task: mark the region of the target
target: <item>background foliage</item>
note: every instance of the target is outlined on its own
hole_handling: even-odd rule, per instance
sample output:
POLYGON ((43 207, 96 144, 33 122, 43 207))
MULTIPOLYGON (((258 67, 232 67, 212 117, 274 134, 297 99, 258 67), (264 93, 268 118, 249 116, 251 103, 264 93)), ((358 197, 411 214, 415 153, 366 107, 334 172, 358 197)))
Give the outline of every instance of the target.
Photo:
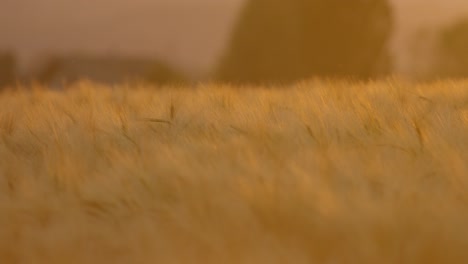
POLYGON ((230 47, 219 65, 217 76, 220 80, 239 82, 263 82, 292 81, 316 75, 323 76, 352 76, 362 78, 374 77, 387 72, 390 68, 387 44, 392 28, 392 10, 386 0, 365 1, 361 0, 293 0, 289 1, 275 0, 251 0, 245 7, 232 37, 230 47))

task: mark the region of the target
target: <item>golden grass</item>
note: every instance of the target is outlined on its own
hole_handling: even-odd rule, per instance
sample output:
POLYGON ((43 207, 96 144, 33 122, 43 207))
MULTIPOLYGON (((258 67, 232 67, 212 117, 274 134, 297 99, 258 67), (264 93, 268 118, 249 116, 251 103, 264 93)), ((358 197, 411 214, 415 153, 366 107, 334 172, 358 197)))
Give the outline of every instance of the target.
POLYGON ((196 88, 104 87, 87 83, 80 83, 63 92, 38 89, 5 92, 0 95, 0 263, 17 263, 467 263, 468 254, 468 81, 450 81, 420 85, 391 80, 371 83, 329 82, 316 80, 281 89, 246 87, 240 88, 218 85, 200 85, 196 88))

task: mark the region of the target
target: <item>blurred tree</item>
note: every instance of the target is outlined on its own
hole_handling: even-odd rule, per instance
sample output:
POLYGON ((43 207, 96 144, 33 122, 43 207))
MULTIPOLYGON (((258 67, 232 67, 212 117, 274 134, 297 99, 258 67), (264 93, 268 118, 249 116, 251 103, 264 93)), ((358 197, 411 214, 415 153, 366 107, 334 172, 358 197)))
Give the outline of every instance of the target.
POLYGON ((468 77, 468 19, 465 19, 449 27, 443 31, 440 36, 437 47, 438 51, 437 57, 438 57, 433 75, 440 77, 468 77))
POLYGON ((2 52, 4 53, 0 53, 0 88, 1 88, 5 86, 13 84, 15 80, 15 58, 13 54, 8 52, 2 52))
POLYGON ((149 71, 146 75, 146 80, 152 83, 159 85, 182 84, 187 82, 187 79, 181 74, 169 66, 165 64, 160 62, 155 62, 151 67, 149 71))
POLYGON ((314 75, 333 77, 351 77, 366 78, 375 77, 388 71, 390 67, 390 61, 387 49, 387 44, 392 28, 392 20, 391 9, 386 0, 250 0, 245 7, 237 26, 234 31, 228 51, 221 60, 215 76, 221 81, 240 82, 287 82, 310 77, 314 75))

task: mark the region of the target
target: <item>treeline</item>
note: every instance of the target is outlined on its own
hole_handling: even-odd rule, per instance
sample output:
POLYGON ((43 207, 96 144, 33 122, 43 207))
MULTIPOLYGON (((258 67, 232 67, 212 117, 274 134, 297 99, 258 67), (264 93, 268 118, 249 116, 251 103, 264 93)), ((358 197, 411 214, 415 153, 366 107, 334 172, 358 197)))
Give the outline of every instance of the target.
POLYGON ((15 80, 17 79, 16 66, 16 61, 14 56, 12 53, 4 52, 0 52, 0 88, 6 86, 14 84, 15 80))
POLYGON ((59 88, 79 80, 85 79, 108 84, 115 84, 125 82, 136 82, 153 83, 159 85, 164 85, 178 83, 184 83, 188 81, 183 74, 173 68, 166 63, 157 60, 115 56, 95 56, 83 55, 51 56, 42 61, 35 71, 24 73, 19 73, 14 54, 8 52, 4 52, 0 54, 0 88, 8 86, 13 86, 18 83, 37 83, 49 86, 53 88, 59 88))
MULTIPOLYGON (((286 83, 314 77, 333 77, 365 79, 372 79, 385 76, 393 72, 392 58, 389 49, 389 42, 394 29, 394 15, 388 0, 251 0, 246 3, 236 24, 227 47, 211 75, 205 77, 213 81, 235 83, 286 83)), ((84 78, 107 83, 138 80, 158 84, 186 83, 192 81, 185 74, 160 61, 130 58, 75 56, 48 58, 39 71, 26 78, 51 85, 62 84, 84 78)), ((423 75, 418 77, 426 78, 468 77, 468 18, 436 33, 434 48, 428 55, 432 58, 423 75)), ((13 84, 17 81, 26 79, 17 74, 14 55, 10 53, 0 53, 0 87, 13 84)))
MULTIPOLYGON (((222 58, 216 70, 215 76, 222 81, 242 83, 289 82, 314 77, 338 77, 364 79, 375 79, 395 72, 389 48, 389 42, 394 30, 394 16, 391 4, 386 0, 250 0, 245 7, 236 26, 227 51, 222 58)), ((428 80, 436 78, 453 78, 468 77, 468 18, 435 32, 430 44, 426 43, 430 48, 422 59, 425 65, 412 65, 424 69, 412 69, 414 76, 409 76, 417 79, 428 80)))

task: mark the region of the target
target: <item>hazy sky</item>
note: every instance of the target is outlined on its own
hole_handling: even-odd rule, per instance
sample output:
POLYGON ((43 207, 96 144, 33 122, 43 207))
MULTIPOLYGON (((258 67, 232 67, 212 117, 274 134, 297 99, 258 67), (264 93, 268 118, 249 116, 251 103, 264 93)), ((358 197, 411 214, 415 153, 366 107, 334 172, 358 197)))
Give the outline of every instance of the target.
POLYGON ((18 51, 23 61, 29 61, 39 54, 49 52, 60 53, 81 52, 101 54, 122 54, 142 56, 151 56, 168 61, 189 71, 205 72, 213 64, 223 48, 241 2, 228 0, 149 0, 0 0, 0 48, 9 48, 18 51))
MULTIPOLYGON (((165 60, 189 72, 202 73, 207 72, 222 52, 237 15, 244 0, 32 0, 0 0, 0 49, 12 49, 19 53, 22 64, 27 64, 37 59, 37 55, 49 52, 70 53, 82 52, 100 54, 123 54, 145 56, 151 56, 165 60)), ((392 42, 392 48, 396 51, 398 67, 403 71, 411 65, 411 51, 408 47, 412 34, 421 28, 434 29, 451 22, 463 15, 468 14, 468 0, 392 0, 396 11, 397 27, 392 42)))
POLYGON ((414 69, 424 70, 424 67, 430 67, 428 60, 432 59, 426 57, 430 56, 431 40, 432 34, 464 17, 468 17, 468 0, 391 0, 394 6, 396 23, 395 33, 392 40, 392 46, 393 50, 396 55, 396 61, 399 72, 410 74, 417 74, 414 69))

